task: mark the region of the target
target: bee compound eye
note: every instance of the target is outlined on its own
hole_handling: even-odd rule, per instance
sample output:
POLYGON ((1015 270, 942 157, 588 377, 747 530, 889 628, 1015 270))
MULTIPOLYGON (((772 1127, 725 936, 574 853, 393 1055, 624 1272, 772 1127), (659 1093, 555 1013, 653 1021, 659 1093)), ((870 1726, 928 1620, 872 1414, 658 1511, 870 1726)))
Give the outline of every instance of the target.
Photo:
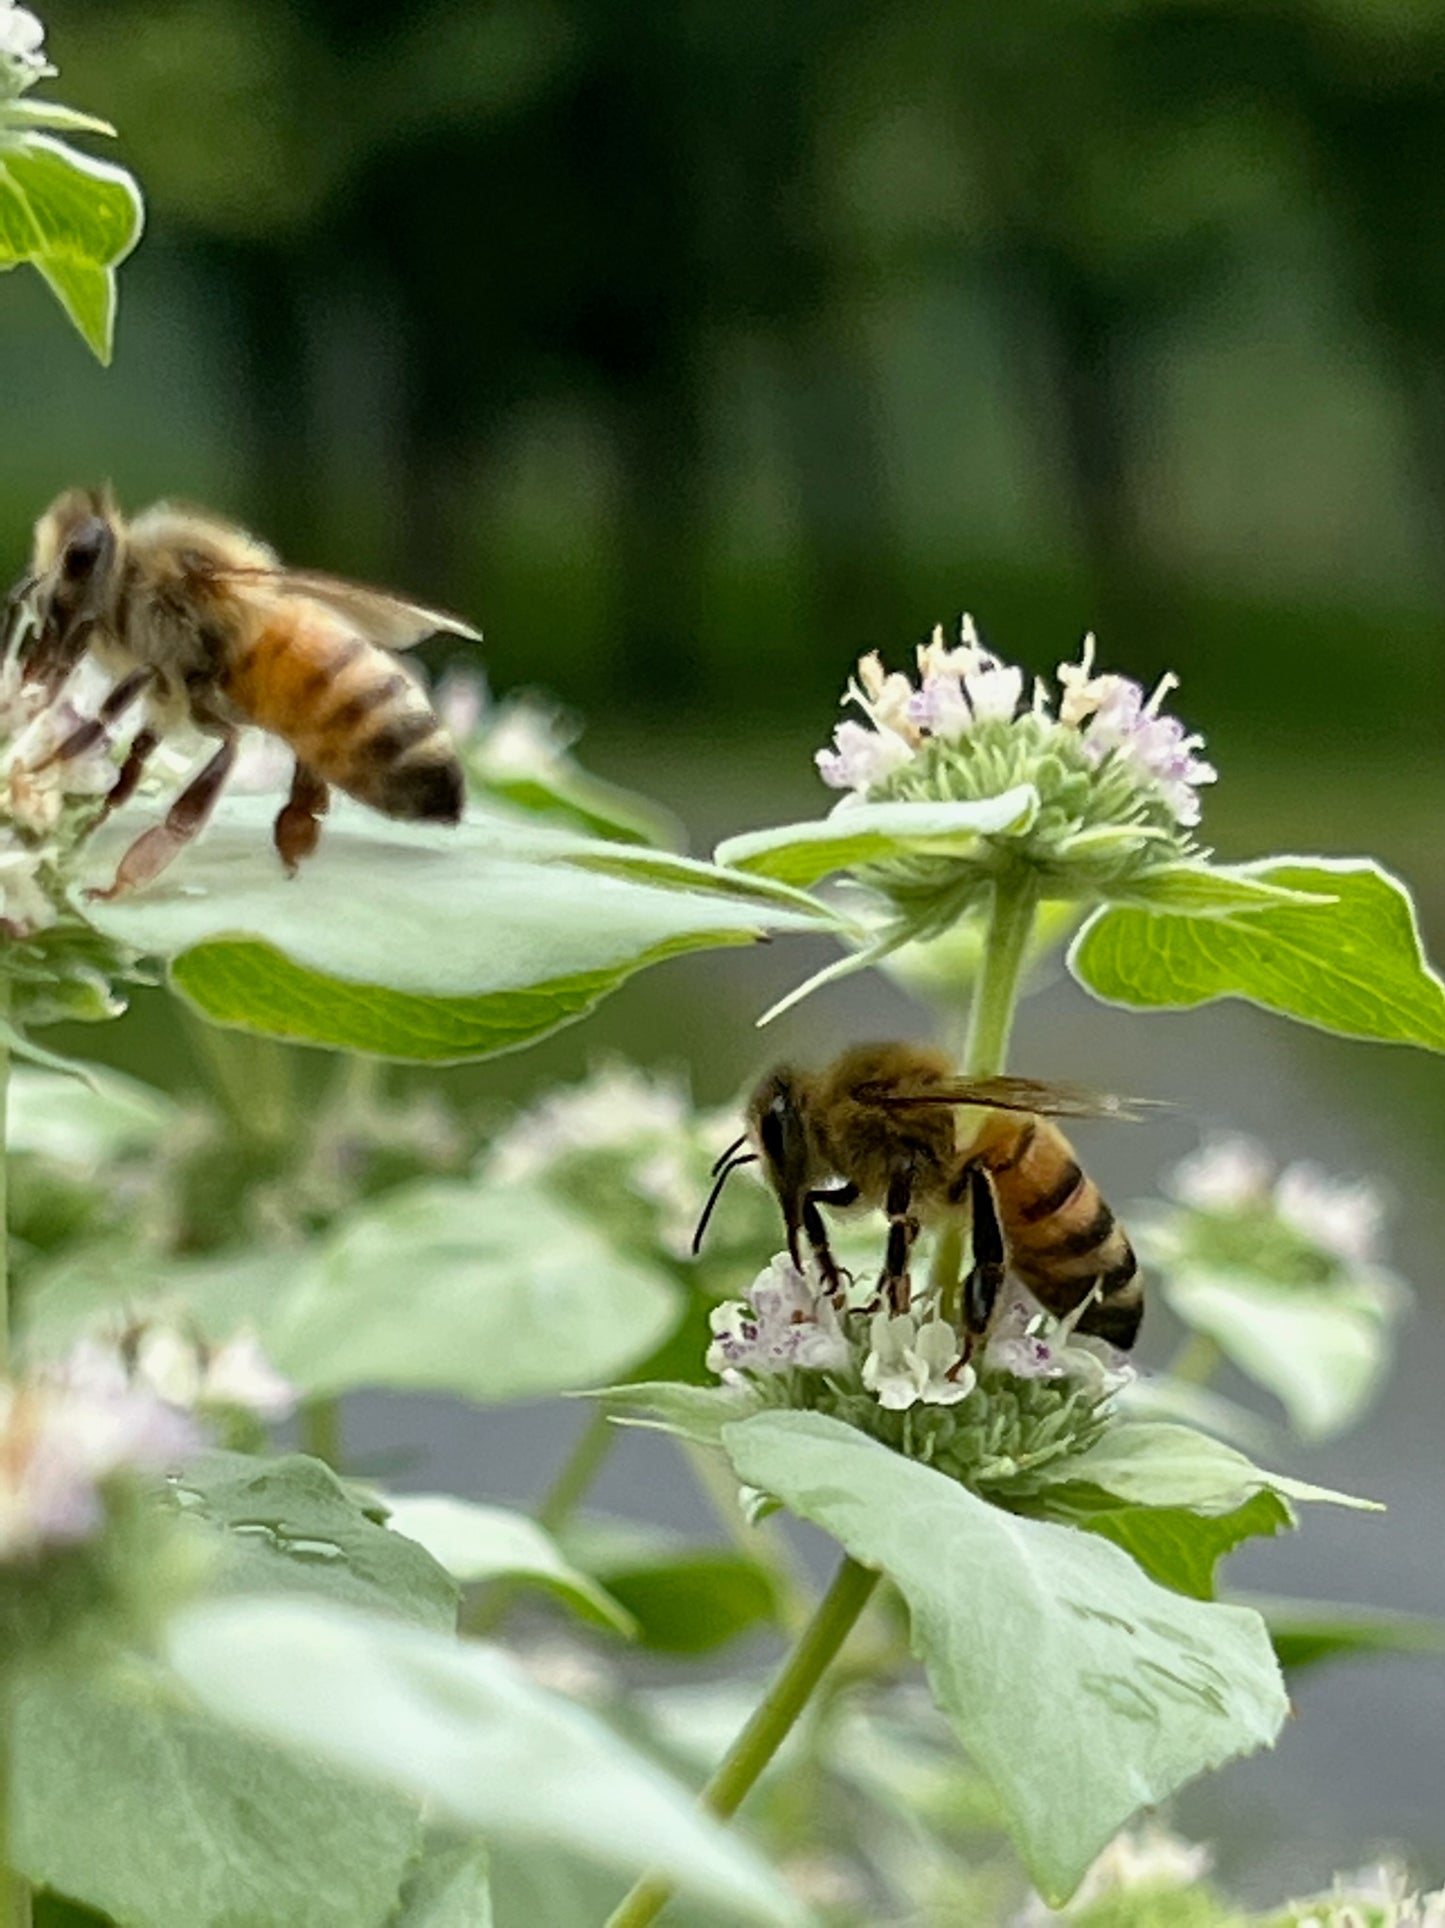
POLYGON ((759 1130, 762 1151, 775 1167, 783 1165, 785 1153, 784 1108, 782 1100, 775 1100, 762 1117, 759 1130))
POLYGON ((69 581, 79 581, 93 572, 108 544, 109 532, 106 524, 101 517, 90 517, 80 525, 66 543, 61 562, 62 575, 69 581))

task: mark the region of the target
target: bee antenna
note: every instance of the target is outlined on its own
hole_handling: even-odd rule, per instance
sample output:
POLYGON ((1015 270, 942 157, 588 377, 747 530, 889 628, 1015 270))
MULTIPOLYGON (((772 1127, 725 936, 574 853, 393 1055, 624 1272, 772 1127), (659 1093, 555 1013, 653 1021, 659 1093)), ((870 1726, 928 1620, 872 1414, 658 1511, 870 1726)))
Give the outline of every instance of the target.
POLYGON ((716 1176, 741 1148, 746 1141, 747 1135, 745 1131, 717 1158, 710 1170, 710 1176, 716 1176))
POLYGON ((695 1257, 699 1254, 706 1227, 727 1180, 735 1170, 744 1165, 759 1161, 756 1153, 747 1153, 737 1157, 731 1155, 744 1141, 740 1139, 724 1157, 728 1161, 714 1167, 715 1181, 697 1226, 692 1244, 692 1252, 695 1257))

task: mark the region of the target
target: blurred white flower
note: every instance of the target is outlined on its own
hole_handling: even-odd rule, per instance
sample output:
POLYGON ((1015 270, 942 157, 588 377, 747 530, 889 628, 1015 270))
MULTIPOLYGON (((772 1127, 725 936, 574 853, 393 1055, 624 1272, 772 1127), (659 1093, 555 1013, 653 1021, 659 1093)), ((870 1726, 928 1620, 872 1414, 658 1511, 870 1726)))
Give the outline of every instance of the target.
POLYGON ((1050 1923, 1079 1916, 1111 1896, 1132 1891, 1182 1889, 1196 1885, 1209 1871, 1214 1857, 1207 1846, 1191 1843, 1155 1824, 1118 1834, 1092 1864, 1075 1894, 1061 1911, 1052 1910, 1037 1896, 1015 1918, 1014 1928, 1044 1928, 1050 1923))
POLYGON ((1243 1135, 1223 1135, 1209 1138, 1201 1147, 1178 1163, 1165 1181, 1165 1190, 1178 1201, 1194 1209, 1206 1212, 1232 1212, 1266 1201, 1273 1172, 1272 1162, 1261 1146, 1243 1135))
POLYGON ((1379 1190, 1367 1181, 1334 1178, 1311 1163, 1293 1163, 1281 1173, 1274 1187, 1275 1210, 1290 1227, 1330 1254, 1348 1263, 1370 1263, 1380 1256, 1386 1204, 1379 1190))
POLYGON ((862 1367, 862 1384, 877 1395, 880 1404, 891 1410, 906 1410, 915 1404, 952 1405, 964 1400, 977 1384, 974 1369, 963 1363, 958 1334, 948 1322, 927 1312, 921 1318, 907 1312, 896 1314, 880 1311, 873 1315, 869 1329, 870 1346, 862 1367))
POLYGON ((1291 1231, 1329 1257, 1348 1265, 1364 1266, 1375 1263, 1381 1256, 1387 1205, 1381 1190, 1367 1180, 1333 1176, 1311 1162, 1294 1162, 1276 1176, 1273 1162, 1262 1147, 1244 1136, 1222 1136, 1210 1140, 1178 1164, 1163 1182, 1166 1192, 1182 1204, 1205 1215, 1227 1217, 1252 1211, 1270 1211, 1291 1231))
POLYGON ((785 1254, 778 1254, 750 1287, 747 1300, 718 1305, 709 1316, 714 1338, 705 1358, 709 1370, 723 1376, 743 1371, 771 1375, 799 1369, 818 1371, 840 1370, 849 1363, 850 1354, 837 1311, 827 1294, 816 1290, 785 1254))
POLYGON ((603 1150, 676 1148, 692 1129, 689 1102, 680 1085, 653 1077, 624 1062, 605 1063, 584 1082, 550 1093, 496 1135, 486 1159, 488 1177, 506 1185, 542 1176, 570 1154, 603 1150))
POLYGON ((244 1328, 214 1347, 177 1324, 158 1318, 83 1341, 57 1370, 66 1384, 116 1396, 130 1390, 159 1400, 183 1413, 222 1408, 238 1409, 269 1420, 287 1417, 299 1401, 298 1389, 275 1371, 254 1333, 244 1328))
POLYGON ((0 64, 9 69, 10 89, 24 88, 43 75, 53 72, 44 55, 44 27, 35 14, 9 0, 0 0, 0 64))
POLYGON ((125 1473, 164 1471, 198 1448, 202 1438, 193 1421, 148 1390, 130 1384, 84 1348, 68 1360, 24 1385, 0 1381, 0 1562, 33 1556, 50 1547, 75 1544, 94 1536, 105 1522, 105 1485, 125 1473))

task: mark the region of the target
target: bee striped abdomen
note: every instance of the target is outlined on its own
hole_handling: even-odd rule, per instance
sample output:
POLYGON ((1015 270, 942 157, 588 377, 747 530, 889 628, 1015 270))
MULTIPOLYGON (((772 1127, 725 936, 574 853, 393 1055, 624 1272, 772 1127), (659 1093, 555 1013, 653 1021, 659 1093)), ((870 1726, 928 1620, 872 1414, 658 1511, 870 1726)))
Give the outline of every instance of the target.
POLYGON ((1071 1313, 1096 1285, 1097 1299, 1080 1321, 1080 1328, 1126 1348, 1132 1344, 1142 1316, 1142 1288, 1136 1256, 1111 1208, 1077 1162, 1063 1134, 1047 1119, 1036 1119, 1031 1130, 983 1151, 982 1159, 993 1179, 1014 1270, 1045 1307, 1059 1314, 1071 1313))
POLYGON ((464 779, 453 745, 420 686, 382 649, 358 636, 349 626, 318 606, 283 603, 276 609, 226 680, 227 695, 256 723, 281 737, 320 778, 390 818, 458 822, 464 799, 464 779))

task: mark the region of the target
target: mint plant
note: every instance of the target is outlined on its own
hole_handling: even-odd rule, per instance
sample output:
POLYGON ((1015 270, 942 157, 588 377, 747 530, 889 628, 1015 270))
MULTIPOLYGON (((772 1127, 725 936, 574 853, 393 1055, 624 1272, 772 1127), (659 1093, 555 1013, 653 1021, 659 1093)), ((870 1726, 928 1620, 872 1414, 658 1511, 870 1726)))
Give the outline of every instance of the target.
MULTIPOLYGON (((438 693, 470 780, 459 829, 398 825, 345 802, 297 886, 269 847, 279 773, 260 751, 201 839, 154 888, 98 902, 129 832, 105 808, 133 728, 103 713, 106 683, 84 660, 57 690, 26 678, 26 597, 14 598, 0 671, 0 1928, 26 1928, 37 1890, 75 1919, 135 1928, 447 1928, 462 1921, 641 1928, 669 1906, 755 1923, 1067 1918, 1103 1923, 1433 1922, 1442 1905, 1394 1867, 1341 1878, 1333 1892, 1251 1916, 1206 1880, 1207 1851, 1136 1819, 1198 1775, 1276 1741, 1289 1706, 1285 1672, 1332 1654, 1445 1647, 1438 1625, 1360 1607, 1221 1597, 1220 1565, 1242 1543, 1293 1529, 1309 1506, 1374 1507, 1273 1467, 1359 1419, 1386 1372, 1407 1289, 1384 1264, 1380 1193, 1233 1139, 1208 1142, 1135 1217, 1151 1287, 1191 1335, 1166 1372, 1143 1374, 1131 1358, 1010 1288, 975 1345, 958 1314, 974 1231, 963 1212, 922 1227, 908 1302, 880 1303, 881 1216, 838 1226, 845 1288, 779 1247, 778 1211, 754 1173, 729 1189, 698 1259, 692 1233, 733 1120, 695 1107, 685 1084, 615 1062, 505 1122, 396 1087, 391 1068, 486 1060, 581 1020, 631 975, 691 951, 828 935, 842 954, 782 1004, 873 966, 903 974, 972 1079, 1004 1072, 1030 968, 1056 947, 1091 996, 1146 1013, 1232 996, 1345 1036, 1445 1049, 1445 988, 1423 956, 1407 889, 1368 860, 1282 855, 1223 865, 1201 839, 1214 769, 1163 678, 1151 692, 1083 651, 1037 681, 963 630, 925 642, 909 675, 864 655, 818 775, 841 799, 819 816, 725 839, 709 861, 681 853, 669 814, 588 774, 563 713, 456 676, 438 693), (489 1407, 566 1392, 593 1402, 537 1516, 444 1493, 392 1493, 349 1463, 340 1400, 372 1387, 443 1392, 489 1407), (119 1019, 132 983, 162 980, 201 1040, 213 1087, 186 1104, 50 1052, 37 1035, 62 1018, 119 1019), (623 1424, 671 1436, 727 1544, 704 1544, 591 1512, 590 1488, 623 1424), (787 1642, 774 1679, 700 1695, 621 1678, 616 1642, 662 1657, 712 1651, 763 1625, 787 1642), (1274 1397, 1287 1429, 1270 1433, 1210 1383, 1226 1359, 1274 1397), (835 1577, 818 1597, 781 1527, 791 1514, 837 1545, 835 1577), (560 1658, 529 1646, 522 1602, 574 1630, 560 1658), (302 1095, 289 1044, 330 1051, 325 1078, 302 1095), (279 1450, 274 1431, 298 1409, 302 1452, 279 1450), (756 1842, 726 1826, 748 1801, 756 1842)), ((110 130, 30 93, 50 73, 36 16, 0 3, 0 262, 32 261, 102 360, 112 345, 116 268, 141 231, 135 183, 54 137, 110 130)), ((132 808, 153 811, 168 775, 158 757, 132 808)))

